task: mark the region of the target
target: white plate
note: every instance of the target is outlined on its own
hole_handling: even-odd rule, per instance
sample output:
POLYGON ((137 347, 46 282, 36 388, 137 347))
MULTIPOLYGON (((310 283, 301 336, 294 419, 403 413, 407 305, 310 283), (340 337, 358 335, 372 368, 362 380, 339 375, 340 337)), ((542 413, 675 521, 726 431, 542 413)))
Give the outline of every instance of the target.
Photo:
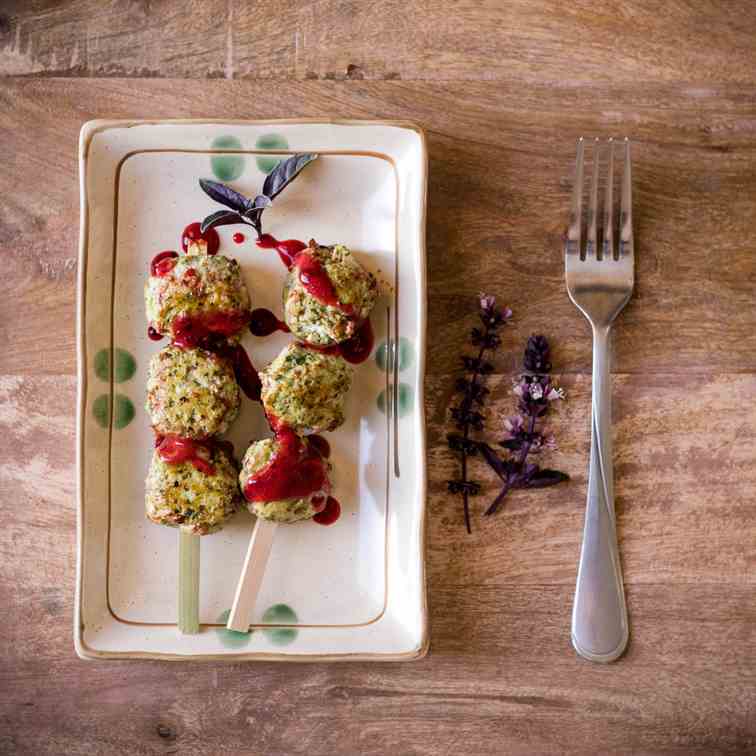
MULTIPOLYGON (((271 659, 411 659, 424 655, 428 640, 424 575, 425 455, 423 385, 425 343, 425 216, 427 155, 422 131, 403 123, 348 122, 93 121, 85 124, 80 135, 81 213, 78 308, 78 563, 75 626, 75 649, 84 659, 113 657, 271 659), (335 493, 344 508, 340 521, 328 528, 310 521, 279 527, 249 634, 228 633, 222 620, 231 603, 254 520, 246 511, 235 516, 222 531, 201 539, 200 634, 180 635, 176 629, 177 530, 149 523, 144 516, 144 481, 153 439, 144 407, 146 368, 152 354, 163 346, 147 339, 142 293, 150 259, 162 249, 178 249, 182 228, 219 208, 198 187, 199 177, 226 180, 243 193, 255 195, 276 159, 295 152, 317 152, 321 157, 279 196, 263 218, 264 229, 275 236, 346 244, 386 285, 372 316, 377 348, 369 360, 357 367, 345 425, 329 437, 333 450, 335 493), (386 364, 397 343, 399 359, 386 364)), ((285 271, 273 252, 257 249, 247 227, 220 227, 221 253, 239 259, 255 307, 268 307, 281 315, 280 294, 285 271), (231 239, 238 230, 247 237, 241 245, 231 239)), ((247 400, 229 436, 241 454, 251 440, 269 435, 260 407, 247 400)), ((248 334, 243 343, 257 367, 266 364, 288 340, 283 334, 261 340, 248 334)))

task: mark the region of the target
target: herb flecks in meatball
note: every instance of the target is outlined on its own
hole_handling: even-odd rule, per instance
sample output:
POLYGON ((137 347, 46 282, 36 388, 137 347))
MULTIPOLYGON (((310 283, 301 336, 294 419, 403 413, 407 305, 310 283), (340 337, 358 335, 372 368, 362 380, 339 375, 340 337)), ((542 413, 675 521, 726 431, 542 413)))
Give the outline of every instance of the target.
POLYGON ((296 344, 291 344, 283 350, 269 366, 259 374, 262 384, 261 397, 264 409, 269 418, 290 427, 300 433, 333 431, 344 422, 344 403, 352 382, 353 368, 340 357, 324 353, 296 344))

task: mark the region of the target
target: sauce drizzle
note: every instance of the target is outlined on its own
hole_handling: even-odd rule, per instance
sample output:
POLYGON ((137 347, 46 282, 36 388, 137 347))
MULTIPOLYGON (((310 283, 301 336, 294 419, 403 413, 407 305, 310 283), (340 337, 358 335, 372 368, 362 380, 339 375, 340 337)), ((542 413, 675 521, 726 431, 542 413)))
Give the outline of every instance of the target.
POLYGON ((173 323, 173 343, 177 346, 184 348, 200 347, 209 348, 208 344, 213 336, 231 336, 239 332, 247 325, 250 315, 247 310, 230 310, 226 311, 207 312, 196 314, 184 314, 176 317, 173 323))
POLYGON ((243 487, 244 497, 251 502, 264 502, 296 498, 306 498, 318 492, 328 493, 330 488, 325 461, 316 448, 306 443, 290 428, 284 425, 276 425, 275 432, 277 447, 276 451, 266 466, 247 478, 243 487))
POLYGON ((302 251, 293 259, 293 265, 299 269, 298 277, 304 288, 310 295, 321 303, 338 309, 350 316, 354 315, 353 305, 340 302, 336 293, 335 289, 325 268, 315 256, 306 251, 302 251))
POLYGON ((298 253, 307 248, 307 245, 301 241, 292 239, 280 241, 269 234, 262 234, 256 241, 257 246, 264 249, 276 249, 283 264, 290 270, 298 253))
POLYGON ((281 331, 285 333, 291 332, 289 328, 283 321, 279 320, 273 312, 265 308, 257 308, 251 312, 249 329, 252 334, 259 337, 263 337, 268 336, 277 331, 281 331))
POLYGON ((207 443, 173 435, 158 435, 155 440, 155 444, 158 455, 163 462, 170 464, 179 464, 189 462, 199 471, 210 476, 215 475, 215 467, 210 463, 211 455, 211 446, 207 443))

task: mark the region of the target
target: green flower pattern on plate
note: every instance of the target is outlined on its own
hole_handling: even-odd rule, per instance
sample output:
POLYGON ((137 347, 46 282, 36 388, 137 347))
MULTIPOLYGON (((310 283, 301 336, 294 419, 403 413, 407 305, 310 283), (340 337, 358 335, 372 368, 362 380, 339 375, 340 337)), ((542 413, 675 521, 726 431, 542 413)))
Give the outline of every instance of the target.
MULTIPOLYGON (((228 629, 224 627, 214 628, 220 640, 223 645, 230 648, 242 648, 250 642, 253 632, 241 632, 228 629)), ((218 617, 216 622, 226 624, 230 613, 230 609, 223 611, 218 617)))
MULTIPOLYGON (((402 371, 411 366, 414 360, 414 350, 410 341, 404 337, 400 337, 397 350, 398 360, 398 370, 402 371)), ((375 352, 375 362, 381 371, 389 370, 393 369, 393 355, 390 353, 387 341, 383 341, 378 347, 375 352)))
MULTIPOLYGON (((387 341, 383 341, 376 350, 374 357, 377 367, 382 371, 393 372, 393 360, 396 353, 397 367, 399 372, 403 371, 413 364, 415 357, 413 345, 408 339, 400 336, 395 353, 390 349, 387 341)), ((414 403, 414 391, 408 383, 400 382, 397 387, 397 410, 399 417, 404 417, 411 411, 414 403)), ((392 387, 381 391, 377 398, 378 409, 385 414, 391 398, 392 387)))
MULTIPOLYGON (((414 393, 412 387, 403 382, 398 384, 397 409, 399 417, 404 417, 411 411, 414 400, 414 393)), ((377 396, 377 405, 379 410, 385 414, 387 410, 387 393, 385 389, 377 396)), ((392 388, 388 388, 388 396, 390 401, 392 388)))
MULTIPOLYGON (((263 622, 269 624, 296 624, 298 621, 298 617, 292 608, 285 604, 276 604, 267 609, 263 616, 263 622)), ((291 644, 297 637, 299 631, 295 628, 263 628, 263 632, 270 642, 275 645, 282 646, 291 644)))
MULTIPOLYGON (((130 380, 134 375, 136 371, 136 361, 132 354, 126 350, 117 347, 113 356, 114 380, 117 384, 130 380)), ((94 369, 95 373, 102 381, 110 381, 111 353, 111 349, 105 348, 97 352, 94 359, 94 369)))
MULTIPOLYGON (((270 606, 263 615, 262 622, 269 624, 294 624, 298 623, 298 617, 292 608, 283 603, 270 606)), ((230 648, 241 648, 249 643, 255 630, 247 632, 241 632, 230 630, 224 627, 218 627, 216 632, 222 644, 230 648)), ((264 636, 273 644, 279 646, 289 645, 298 637, 298 628, 289 628, 275 627, 262 629, 264 636)), ((217 619, 217 623, 226 623, 230 613, 230 609, 221 613, 217 619)))
MULTIPOLYGON (((210 157, 211 168, 215 177, 221 181, 232 181, 238 179, 244 171, 246 161, 243 155, 236 154, 234 155, 214 155, 210 157)), ((236 136, 230 135, 222 135, 213 139, 211 143, 211 148, 218 150, 240 150, 243 146, 241 142, 236 136)))
MULTIPOLYGON (((135 408, 132 402, 128 397, 117 393, 115 396, 113 415, 113 427, 119 430, 127 426, 133 419, 135 415, 135 408)), ((102 428, 108 428, 110 421, 111 410, 110 403, 110 396, 106 394, 102 394, 95 399, 92 406, 92 411, 96 421, 102 428)))
MULTIPOLYGON (((124 349, 116 348, 114 353, 110 348, 103 348, 96 353, 93 366, 95 374, 99 379, 105 382, 109 381, 111 377, 111 361, 113 366, 113 380, 117 383, 122 383, 131 379, 136 371, 136 361, 132 354, 124 349)), ((116 392, 114 399, 113 416, 113 427, 120 430, 128 425, 135 416, 135 408, 133 402, 125 395, 116 392)), ((97 423, 103 428, 108 429, 111 419, 111 403, 109 394, 101 394, 94 401, 92 405, 92 413, 97 423)))
MULTIPOLYGON (((255 145, 257 149, 273 150, 277 149, 286 151, 289 147, 288 141, 282 135, 275 133, 261 135, 257 140, 255 145)), ((257 167, 264 173, 268 174, 277 166, 281 159, 279 158, 258 155, 256 159, 257 167)))

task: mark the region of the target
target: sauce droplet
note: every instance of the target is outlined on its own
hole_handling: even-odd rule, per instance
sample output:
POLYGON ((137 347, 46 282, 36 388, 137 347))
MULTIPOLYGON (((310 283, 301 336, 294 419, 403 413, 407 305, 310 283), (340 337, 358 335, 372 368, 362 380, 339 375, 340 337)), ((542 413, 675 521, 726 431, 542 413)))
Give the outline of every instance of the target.
POLYGON ((147 334, 150 339, 154 341, 158 341, 162 340, 163 336, 157 329, 150 325, 147 330, 147 334))
POLYGON ((156 447, 159 458, 168 464, 179 464, 189 462, 199 471, 210 476, 215 475, 215 469, 210 462, 211 456, 209 445, 203 442, 172 435, 156 437, 156 447))
POLYGON ((157 254, 152 260, 150 264, 150 275, 157 277, 164 277, 175 265, 178 253, 172 250, 167 250, 157 254))
POLYGON ((326 526, 331 525, 337 521, 341 514, 341 507, 338 501, 334 497, 329 496, 326 501, 325 508, 320 512, 315 514, 312 519, 319 524, 326 526))
POLYGON ((233 234, 233 241, 237 244, 242 244, 245 240, 245 236, 242 232, 237 232, 233 234))
POLYGON ((268 336, 279 330, 285 333, 289 332, 288 326, 282 321, 278 319, 272 311, 264 308, 256 308, 251 314, 249 329, 253 335, 260 337, 268 336))
POLYGON ((215 255, 218 251, 220 244, 220 239, 217 231, 213 228, 207 229, 204 234, 201 231, 201 224, 197 221, 186 226, 181 237, 181 246, 184 252, 188 252, 188 247, 191 242, 195 242, 202 240, 206 242, 208 255, 215 255))
POLYGON ((370 319, 368 317, 354 335, 348 340, 340 345, 340 351, 343 358, 348 362, 355 364, 359 364, 368 359, 373 349, 374 343, 374 336, 370 319))

